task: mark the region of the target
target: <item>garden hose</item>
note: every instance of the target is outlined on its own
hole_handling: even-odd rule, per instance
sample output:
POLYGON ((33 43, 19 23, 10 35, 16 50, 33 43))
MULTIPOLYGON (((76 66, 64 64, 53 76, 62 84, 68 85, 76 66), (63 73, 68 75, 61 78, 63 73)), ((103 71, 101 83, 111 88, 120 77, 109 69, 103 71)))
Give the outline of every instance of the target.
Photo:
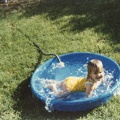
POLYGON ((59 57, 57 57, 59 56, 55 54, 51 54, 43 52, 39 46, 34 42, 32 43, 39 49, 42 54, 47 55, 47 56, 52 55, 56 57, 58 60, 60 64, 61 62, 61 61, 59 57))

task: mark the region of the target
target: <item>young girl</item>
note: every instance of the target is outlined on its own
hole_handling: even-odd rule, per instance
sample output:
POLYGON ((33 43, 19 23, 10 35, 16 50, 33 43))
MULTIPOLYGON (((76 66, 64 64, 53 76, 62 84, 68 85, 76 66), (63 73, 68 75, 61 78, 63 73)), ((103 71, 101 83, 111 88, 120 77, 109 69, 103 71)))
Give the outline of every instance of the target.
POLYGON ((103 65, 101 61, 96 59, 91 60, 88 64, 87 69, 88 69, 88 73, 86 78, 74 77, 69 77, 67 78, 63 81, 57 81, 51 80, 47 80, 48 85, 46 87, 50 89, 58 96, 60 96, 60 97, 70 93, 70 92, 81 91, 86 91, 86 96, 89 97, 93 90, 97 88, 101 83, 103 79, 104 73, 103 65))

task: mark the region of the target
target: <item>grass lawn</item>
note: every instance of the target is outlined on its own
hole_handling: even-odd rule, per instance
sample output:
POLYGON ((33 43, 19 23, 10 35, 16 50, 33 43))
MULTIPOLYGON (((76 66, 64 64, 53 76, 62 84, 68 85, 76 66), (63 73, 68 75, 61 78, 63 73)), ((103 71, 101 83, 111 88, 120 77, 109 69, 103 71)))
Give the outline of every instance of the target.
POLYGON ((29 81, 32 74, 37 67, 53 56, 45 56, 41 54, 33 42, 37 43, 46 53, 55 53, 59 55, 66 53, 77 52, 90 52, 102 54, 107 56, 115 60, 120 65, 120 1, 118 0, 57 0, 43 0, 34 2, 30 1, 26 2, 24 0, 20 0, 20 4, 13 6, 0 6, 0 57, 1 55, 0 64, 0 120, 120 120, 120 96, 113 96, 111 100, 106 104, 95 109, 90 111, 73 113, 69 112, 61 112, 55 111, 49 114, 44 108, 44 104, 32 97, 29 85, 29 81))

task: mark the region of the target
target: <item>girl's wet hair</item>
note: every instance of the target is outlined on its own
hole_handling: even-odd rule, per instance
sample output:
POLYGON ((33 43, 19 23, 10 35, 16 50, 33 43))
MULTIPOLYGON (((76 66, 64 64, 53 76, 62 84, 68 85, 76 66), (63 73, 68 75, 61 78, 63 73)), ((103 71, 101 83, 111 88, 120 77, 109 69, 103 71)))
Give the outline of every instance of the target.
POLYGON ((93 72, 97 74, 101 69, 103 72, 104 68, 103 70, 103 65, 101 61, 96 59, 94 59, 89 62, 87 67, 88 71, 87 79, 90 79, 91 77, 91 73, 93 73, 93 72))

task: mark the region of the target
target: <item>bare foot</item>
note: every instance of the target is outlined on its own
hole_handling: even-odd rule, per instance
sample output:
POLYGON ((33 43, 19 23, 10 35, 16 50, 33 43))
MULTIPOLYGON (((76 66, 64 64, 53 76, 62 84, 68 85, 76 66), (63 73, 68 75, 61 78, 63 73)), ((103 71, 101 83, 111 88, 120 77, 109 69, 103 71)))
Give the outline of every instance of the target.
POLYGON ((50 85, 46 85, 46 88, 51 89, 49 90, 53 90, 54 84, 48 84, 50 85))

